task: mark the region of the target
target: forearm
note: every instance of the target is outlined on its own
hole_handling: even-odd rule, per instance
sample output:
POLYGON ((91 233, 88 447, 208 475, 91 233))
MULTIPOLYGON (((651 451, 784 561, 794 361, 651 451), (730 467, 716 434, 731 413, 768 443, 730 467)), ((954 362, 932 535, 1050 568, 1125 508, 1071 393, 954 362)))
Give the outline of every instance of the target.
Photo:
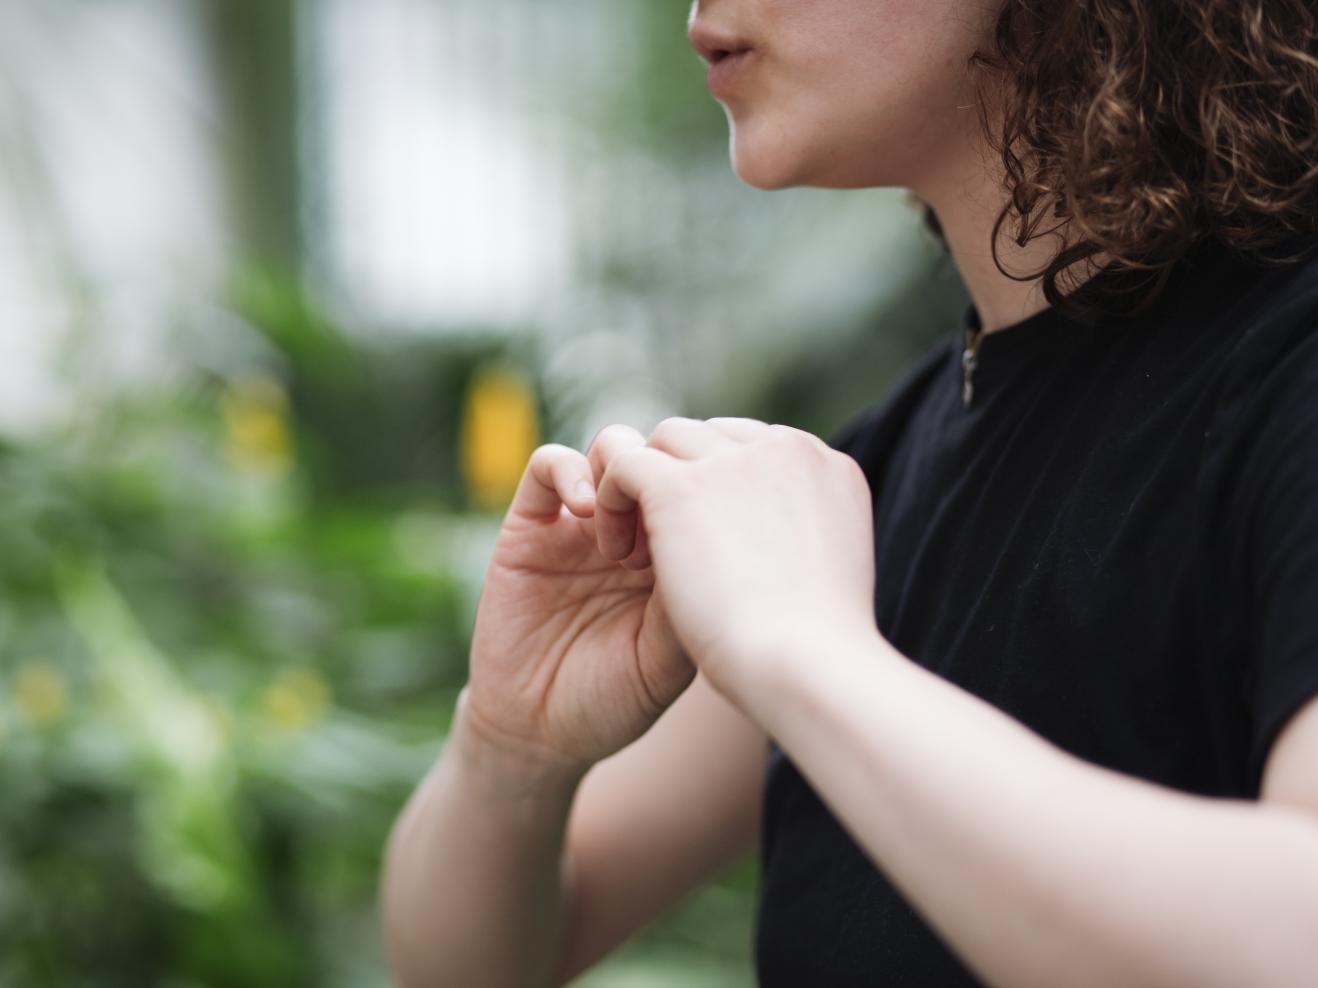
POLYGON ((567 818, 580 777, 579 773, 529 764, 493 749, 470 732, 460 709, 445 749, 400 816, 387 849, 383 891, 385 938, 393 972, 402 988, 434 988, 451 985, 487 985, 493 988, 547 988, 551 985, 570 912, 571 877, 564 845, 567 818))
POLYGON ((1318 962, 1318 823, 1300 811, 1265 804, 1194 797, 1090 765, 1063 752, 997 709, 898 655, 877 633, 811 646, 812 661, 780 661, 745 702, 749 713, 781 745, 861 846, 965 961, 991 984, 1004 986, 1137 985, 1310 985, 1318 962))

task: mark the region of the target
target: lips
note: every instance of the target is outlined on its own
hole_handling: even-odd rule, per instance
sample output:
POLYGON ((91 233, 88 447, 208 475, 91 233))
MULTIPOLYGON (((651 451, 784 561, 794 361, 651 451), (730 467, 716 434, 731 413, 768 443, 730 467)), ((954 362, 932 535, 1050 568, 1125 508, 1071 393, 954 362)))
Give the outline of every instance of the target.
POLYGON ((726 100, 734 97, 738 88, 738 83, 745 70, 746 63, 752 58, 754 53, 748 48, 737 52, 730 53, 716 61, 710 63, 706 73, 708 87, 712 95, 721 100, 726 100))
POLYGON ((715 50, 710 59, 711 64, 717 64, 724 59, 735 55, 739 55, 750 51, 749 47, 728 51, 730 50, 715 50))
POLYGON ((733 33, 715 28, 705 23, 693 22, 688 29, 689 40, 699 55, 708 63, 707 80, 710 91, 716 98, 727 99, 732 97, 738 80, 753 52, 752 46, 743 38, 733 33))

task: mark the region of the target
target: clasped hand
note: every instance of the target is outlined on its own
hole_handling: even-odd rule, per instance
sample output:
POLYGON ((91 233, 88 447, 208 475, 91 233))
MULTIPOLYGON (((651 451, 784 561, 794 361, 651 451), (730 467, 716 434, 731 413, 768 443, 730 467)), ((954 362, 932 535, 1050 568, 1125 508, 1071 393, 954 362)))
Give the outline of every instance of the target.
POLYGON ((873 627, 874 575, 871 498, 867 480, 857 461, 803 430, 748 418, 721 417, 704 420, 672 416, 661 421, 647 438, 628 426, 610 425, 597 434, 587 455, 595 481, 594 532, 600 555, 631 570, 653 566, 656 592, 686 653, 714 686, 735 702, 746 685, 789 647, 807 643, 813 631, 873 627))

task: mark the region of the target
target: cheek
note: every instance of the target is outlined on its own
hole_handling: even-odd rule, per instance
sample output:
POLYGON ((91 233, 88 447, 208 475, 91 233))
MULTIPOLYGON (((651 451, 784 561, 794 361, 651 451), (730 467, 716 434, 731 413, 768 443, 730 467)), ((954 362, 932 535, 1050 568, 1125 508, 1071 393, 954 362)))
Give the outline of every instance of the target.
POLYGON ((949 94, 959 89, 965 77, 965 63, 979 38, 976 23, 961 0, 951 3, 946 0, 791 0, 780 5, 797 11, 799 24, 783 17, 781 79, 779 96, 786 100, 795 95, 801 102, 836 105, 845 117, 851 111, 885 106, 916 113, 943 107, 949 94))
POLYGON ((852 63, 859 57, 883 58, 898 55, 904 50, 927 47, 947 34, 946 22, 963 6, 964 0, 762 0, 760 26, 762 35, 788 60, 802 65, 837 62, 852 63))
POLYGON ((748 167, 758 162, 765 171, 796 172, 794 180, 823 184, 907 183, 913 163, 926 159, 956 126, 956 106, 969 102, 965 64, 983 29, 961 1, 931 0, 768 0, 764 9, 772 15, 766 36, 772 39, 759 78, 740 103, 730 108, 737 132, 733 154, 740 153, 748 167))

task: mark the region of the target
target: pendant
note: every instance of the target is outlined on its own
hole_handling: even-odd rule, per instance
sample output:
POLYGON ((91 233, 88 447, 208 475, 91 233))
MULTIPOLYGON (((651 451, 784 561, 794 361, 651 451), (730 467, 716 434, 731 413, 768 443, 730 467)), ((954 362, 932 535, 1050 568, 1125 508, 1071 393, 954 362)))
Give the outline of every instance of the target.
POLYGON ((980 341, 980 332, 967 327, 965 331, 965 344, 961 357, 961 361, 963 373, 962 392, 963 407, 969 407, 973 397, 973 373, 977 365, 977 357, 980 341))

